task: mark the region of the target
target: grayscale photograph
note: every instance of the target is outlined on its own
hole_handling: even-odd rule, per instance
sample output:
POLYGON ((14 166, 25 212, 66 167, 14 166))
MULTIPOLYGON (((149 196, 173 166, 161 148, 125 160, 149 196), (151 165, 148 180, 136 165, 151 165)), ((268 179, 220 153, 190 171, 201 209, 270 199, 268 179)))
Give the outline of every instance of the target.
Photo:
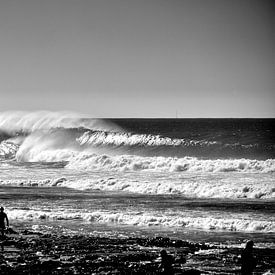
POLYGON ((144 275, 149 274, 184 275, 214 274, 275 275, 275 21, 275 2, 271 0, 0 0, 0 275, 7 275, 144 275))

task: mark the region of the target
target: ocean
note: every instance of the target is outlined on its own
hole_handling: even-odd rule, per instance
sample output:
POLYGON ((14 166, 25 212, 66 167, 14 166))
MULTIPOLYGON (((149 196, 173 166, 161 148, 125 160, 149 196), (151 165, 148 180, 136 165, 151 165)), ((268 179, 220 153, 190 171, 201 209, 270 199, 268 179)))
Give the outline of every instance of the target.
POLYGON ((11 226, 15 229, 28 229, 46 232, 122 237, 129 236, 154 236, 158 235, 224 245, 239 246, 249 239, 253 239, 257 247, 275 247, 275 119, 91 119, 68 113, 37 112, 33 113, 15 112, 0 113, 0 201, 9 217, 11 226))

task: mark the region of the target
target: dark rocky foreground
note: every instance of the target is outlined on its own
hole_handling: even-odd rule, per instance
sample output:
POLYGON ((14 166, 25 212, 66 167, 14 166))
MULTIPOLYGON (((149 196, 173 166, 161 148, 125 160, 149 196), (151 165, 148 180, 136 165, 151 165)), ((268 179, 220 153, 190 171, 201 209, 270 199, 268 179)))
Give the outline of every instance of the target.
MULTIPOLYGON (((223 248, 201 243, 193 243, 185 241, 159 237, 153 238, 129 238, 121 239, 90 237, 79 235, 75 236, 42 234, 36 232, 24 231, 19 234, 9 234, 1 242, 3 250, 0 254, 0 274, 31 274, 35 275, 44 274, 50 275, 51 274, 161 274, 159 253, 164 248, 168 253, 174 256, 175 260, 173 267, 175 274, 238 274, 240 269, 238 262, 238 257, 241 253, 241 249, 237 248, 223 248)), ((258 260, 258 264, 255 274, 262 274, 268 271, 271 272, 275 265, 275 250, 269 249, 255 249, 255 255, 258 260)))

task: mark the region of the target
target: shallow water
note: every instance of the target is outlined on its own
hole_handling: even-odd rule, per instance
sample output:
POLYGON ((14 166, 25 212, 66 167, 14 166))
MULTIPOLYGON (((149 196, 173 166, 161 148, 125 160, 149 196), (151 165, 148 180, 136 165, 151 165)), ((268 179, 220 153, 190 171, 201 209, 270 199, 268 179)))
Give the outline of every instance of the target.
POLYGON ((55 232, 70 234, 89 234, 103 236, 154 236, 158 235, 190 240, 196 242, 200 241, 230 245, 240 245, 244 240, 253 238, 258 246, 275 247, 275 235, 274 231, 266 232, 251 230, 237 231, 233 229, 213 227, 221 218, 223 224, 226 219, 232 220, 227 216, 232 216, 234 220, 238 219, 244 223, 251 222, 250 216, 264 223, 267 220, 274 225, 274 214, 275 210, 273 202, 251 201, 239 201, 238 203, 228 200, 191 199, 166 195, 158 195, 138 194, 96 191, 83 191, 65 188, 53 187, 0 187, 0 194, 1 201, 6 207, 6 211, 10 218, 11 226, 17 229, 26 228, 50 233, 55 232), (190 220, 190 224, 182 222, 190 220), (243 216, 243 209, 247 210, 243 216), (175 223, 175 219, 180 221, 175 223))

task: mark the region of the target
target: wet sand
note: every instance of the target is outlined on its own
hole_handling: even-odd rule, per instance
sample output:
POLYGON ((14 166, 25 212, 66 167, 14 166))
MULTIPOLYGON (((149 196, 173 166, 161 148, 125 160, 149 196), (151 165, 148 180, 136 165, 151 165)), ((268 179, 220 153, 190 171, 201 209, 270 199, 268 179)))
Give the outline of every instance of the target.
MULTIPOLYGON (((67 235, 45 234, 25 230, 15 234, 9 234, 1 242, 3 250, 0 254, 0 274, 68 274, 161 274, 160 263, 160 251, 164 249, 175 258, 175 262, 173 266, 175 274, 219 274, 238 274, 240 270, 239 257, 241 253, 241 248, 224 247, 220 247, 203 243, 195 243, 182 240, 158 237, 154 238, 119 238, 95 237, 80 235, 67 235)), ((258 265, 254 274, 262 274, 269 271, 275 273, 275 249, 259 249, 255 248, 254 253, 258 260, 258 265)))

